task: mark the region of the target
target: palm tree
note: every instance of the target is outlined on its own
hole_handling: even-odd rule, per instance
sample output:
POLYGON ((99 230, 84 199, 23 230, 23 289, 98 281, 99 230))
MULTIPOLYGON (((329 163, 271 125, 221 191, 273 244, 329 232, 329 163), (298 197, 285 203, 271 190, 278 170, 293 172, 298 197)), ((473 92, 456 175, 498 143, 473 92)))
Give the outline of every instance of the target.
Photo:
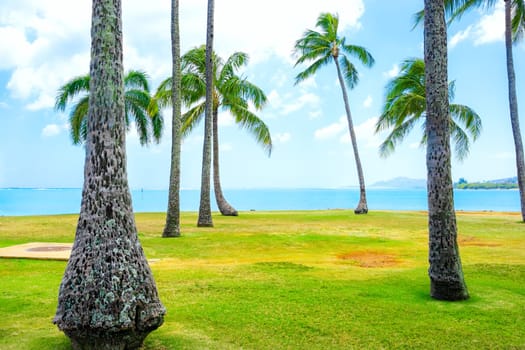
MULTIPOLYGON (((517 174, 520 196, 522 221, 525 221, 525 159, 522 139, 520 130, 518 109, 512 44, 522 40, 525 33, 525 0, 504 0, 505 4, 505 33, 506 61, 508 81, 508 93, 510 116, 515 148, 517 174)), ((461 17, 465 13, 471 9, 480 8, 488 9, 494 7, 498 0, 445 0, 445 8, 446 14, 450 16, 449 22, 461 17)), ((416 16, 416 24, 421 20, 423 13, 419 12, 416 16)))
MULTIPOLYGON (((400 74, 389 82, 386 87, 386 99, 383 111, 376 125, 376 133, 385 130, 391 130, 385 140, 380 146, 380 152, 381 156, 387 156, 395 150, 396 145, 402 141, 415 125, 421 122, 425 128, 426 109, 425 76, 425 64, 423 59, 407 59, 402 64, 400 74)), ((450 132, 455 145, 456 156, 461 160, 468 154, 470 144, 469 135, 475 141, 481 132, 481 118, 468 106, 456 104, 450 104, 450 132)), ((453 99, 455 87, 452 81, 448 86, 449 99, 453 99)), ((424 133, 420 144, 425 144, 427 139, 424 133)))
POLYGON ((169 193, 166 221, 162 237, 176 237, 180 236, 180 171, 181 149, 181 72, 179 20, 179 0, 172 0, 171 21, 172 61, 172 86, 171 91, 172 117, 172 139, 171 162, 169 193))
POLYGON ((204 133, 202 166, 201 179, 201 186, 199 212, 197 226, 200 227, 213 227, 213 222, 211 213, 210 190, 211 155, 212 121, 212 102, 213 80, 213 64, 212 60, 213 50, 214 20, 214 0, 208 0, 207 21, 206 53, 205 86, 206 95, 205 108, 205 118, 204 133))
POLYGON ((353 211, 357 214, 364 214, 368 212, 364 177, 358 151, 357 144, 346 88, 346 83, 352 89, 358 82, 358 73, 356 68, 353 63, 349 60, 348 56, 352 56, 356 58, 365 66, 370 67, 374 64, 374 60, 372 56, 364 47, 346 44, 346 38, 338 36, 338 30, 339 18, 337 14, 323 13, 318 17, 316 26, 320 28, 320 32, 312 30, 308 30, 304 33, 303 37, 296 41, 295 46, 295 52, 299 57, 295 65, 313 61, 307 68, 296 76, 296 84, 312 76, 322 67, 328 64, 333 60, 336 67, 339 81, 342 91, 350 134, 356 163, 360 187, 360 199, 357 208, 353 211))
POLYGON ((53 322, 71 339, 73 349, 138 349, 147 335, 162 324, 165 310, 159 299, 155 283, 137 235, 127 178, 125 140, 125 104, 123 86, 121 0, 94 0, 92 13, 89 115, 87 119, 86 138, 86 154, 81 208, 73 248, 60 286, 57 310, 53 322))
POLYGON ((428 209, 429 221, 429 274, 431 285, 431 296, 436 299, 443 300, 463 300, 469 297, 463 274, 457 241, 457 229, 453 195, 453 187, 451 174, 450 127, 450 115, 447 70, 447 34, 443 1, 425 0, 424 15, 424 41, 426 108, 426 122, 427 154, 426 158, 427 168, 428 209))
MULTIPOLYGON (((151 99, 147 74, 141 71, 132 70, 128 72, 124 78, 125 96, 124 94, 125 106, 125 120, 128 131, 131 124, 129 119, 133 118, 135 122, 141 145, 149 143, 152 137, 158 142, 162 134, 163 120, 158 108, 156 109, 157 113, 153 114, 148 114, 148 107, 151 103, 151 99)), ((69 103, 73 103, 70 112, 69 119, 71 127, 71 135, 73 144, 80 144, 85 142, 87 137, 87 122, 90 88, 90 74, 76 77, 65 83, 59 90, 55 100, 55 110, 64 112, 69 103)))
MULTIPOLYGON (((237 51, 224 61, 214 53, 213 58, 214 65, 213 84, 212 124, 213 136, 213 175, 215 196, 219 210, 224 215, 237 216, 237 211, 225 200, 221 187, 219 164, 219 145, 218 118, 220 109, 228 111, 232 114, 237 124, 251 133, 255 139, 270 155, 272 148, 272 142, 269 128, 260 118, 249 110, 249 102, 258 110, 263 107, 267 99, 262 90, 244 78, 237 75, 236 71, 241 67, 247 64, 248 60, 247 54, 237 51)), ((183 116, 182 136, 187 136, 201 122, 205 108, 205 47, 201 46, 188 51, 183 57, 183 72, 182 97, 185 103, 190 108, 183 116)), ((170 101, 167 99, 171 84, 171 79, 167 78, 159 87, 155 95, 161 106, 170 101)))

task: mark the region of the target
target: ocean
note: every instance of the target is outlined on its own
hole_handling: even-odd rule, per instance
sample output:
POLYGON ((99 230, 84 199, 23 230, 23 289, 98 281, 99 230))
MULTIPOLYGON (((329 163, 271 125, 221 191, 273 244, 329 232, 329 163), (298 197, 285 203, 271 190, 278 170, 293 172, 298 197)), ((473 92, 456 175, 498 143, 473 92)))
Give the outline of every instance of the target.
MULTIPOLYGON (((248 189, 224 190, 224 196, 238 211, 285 210, 352 209, 357 205, 360 191, 356 188, 344 189, 248 189)), ((22 188, 2 188, 0 192, 0 216, 46 215, 59 214, 79 213, 81 198, 81 189, 44 189, 22 188)), ((519 194, 518 190, 455 190, 455 210, 474 211, 520 211, 519 194)), ((369 188, 367 192, 369 210, 427 210, 426 189, 389 189, 369 188)), ((143 190, 132 190, 133 207, 135 212, 164 212, 167 208, 168 190, 143 190)), ((181 190, 181 211, 198 211, 199 205, 199 190, 181 190)), ((212 210, 216 211, 215 199, 212 194, 212 210)))

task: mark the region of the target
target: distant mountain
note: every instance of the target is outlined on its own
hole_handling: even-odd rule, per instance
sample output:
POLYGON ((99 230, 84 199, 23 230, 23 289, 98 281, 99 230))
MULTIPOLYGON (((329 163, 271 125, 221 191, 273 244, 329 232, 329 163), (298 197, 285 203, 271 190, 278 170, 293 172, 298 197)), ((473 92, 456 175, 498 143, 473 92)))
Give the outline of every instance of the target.
POLYGON ((371 185, 371 187, 392 188, 413 189, 425 189, 427 184, 425 179, 415 179, 403 177, 398 177, 389 180, 377 182, 371 185))
POLYGON ((487 182, 499 184, 500 183, 516 183, 517 185, 517 176, 515 177, 501 179, 491 180, 487 181, 487 182))

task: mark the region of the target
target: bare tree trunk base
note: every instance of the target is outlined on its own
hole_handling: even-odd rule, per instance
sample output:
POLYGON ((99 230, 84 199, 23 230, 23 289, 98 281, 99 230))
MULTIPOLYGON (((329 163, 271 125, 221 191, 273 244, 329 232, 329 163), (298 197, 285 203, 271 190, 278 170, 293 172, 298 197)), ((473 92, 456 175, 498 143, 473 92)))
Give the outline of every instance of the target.
POLYGON ((181 236, 180 232, 170 232, 164 231, 162 235, 163 238, 176 238, 181 236))
POLYGON ((368 213, 368 209, 366 204, 362 203, 359 203, 357 207, 354 211, 354 213, 358 215, 362 214, 366 214, 368 213))
POLYGON ((465 284, 460 281, 437 281, 431 280, 431 291, 430 293, 431 297, 437 300, 450 301, 456 301, 467 300, 469 297, 465 284))
POLYGON ((238 213, 236 209, 234 208, 228 203, 224 201, 220 206, 219 204, 219 209, 222 215, 225 216, 238 216, 238 213))
POLYGON ((140 349, 145 338, 150 332, 150 330, 143 332, 124 331, 122 332, 106 332, 99 330, 78 330, 76 331, 65 331, 66 335, 71 339, 73 350, 136 350, 140 349))
POLYGON ((197 225, 197 227, 214 227, 213 223, 207 222, 198 222, 197 225))

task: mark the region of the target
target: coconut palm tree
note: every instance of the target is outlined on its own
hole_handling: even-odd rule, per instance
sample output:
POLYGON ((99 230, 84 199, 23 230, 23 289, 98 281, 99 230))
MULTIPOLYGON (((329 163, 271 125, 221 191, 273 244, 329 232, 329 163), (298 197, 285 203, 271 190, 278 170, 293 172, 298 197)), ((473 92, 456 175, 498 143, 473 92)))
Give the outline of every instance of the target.
MULTIPOLYGON (((525 32, 525 0, 504 0, 505 6, 505 36, 506 60, 508 83, 508 93, 511 125, 514 139, 517 174, 520 196, 522 221, 525 221, 525 158, 522 139, 519 122, 518 105, 516 89, 516 82, 513 58, 513 43, 521 41, 525 32)), ((493 7, 497 2, 496 0, 446 0, 447 9, 452 19, 458 18, 470 9, 482 7, 489 8, 493 7)))
MULTIPOLYGON (((508 93, 510 116, 514 142, 517 172, 521 207, 522 221, 525 221, 525 158, 519 122, 518 105, 517 100, 515 74, 512 44, 522 40, 525 33, 525 0, 504 0, 505 10, 505 36, 506 58, 508 85, 508 93)), ((444 0, 446 13, 450 17, 449 22, 460 18, 462 15, 470 10, 480 8, 489 9, 494 7, 498 2, 498 0, 444 0)), ((419 12, 416 16, 416 25, 423 17, 423 12, 419 12)))
MULTIPOLYGON (((393 152, 397 144, 401 142, 410 131, 420 122, 425 130, 426 109, 425 76, 425 65, 423 59, 406 59, 401 66, 400 74, 389 82, 386 87, 386 99, 383 111, 376 124, 376 133, 385 130, 391 130, 385 140, 380 146, 380 152, 381 156, 387 156, 393 152)), ((450 132, 455 145, 456 157, 461 160, 468 154, 470 145, 469 136, 475 141, 481 132, 481 119, 476 112, 467 106, 456 104, 450 104, 450 132)), ((455 87, 452 81, 448 86, 449 99, 453 100, 455 87)), ((427 139, 424 133, 420 145, 425 144, 427 139)))
POLYGON ((426 122, 427 154, 426 158, 427 168, 428 210, 429 220, 429 274, 431 285, 430 293, 433 298, 441 300, 463 300, 469 297, 463 274, 462 267, 457 241, 457 229, 453 195, 453 186, 451 174, 450 129, 450 116, 448 82, 447 39, 447 30, 445 20, 444 1, 424 0, 424 39, 426 114, 426 122))
POLYGON ((200 227, 213 227, 213 222, 211 212, 210 189, 211 156, 212 128, 212 107, 213 77, 213 64, 212 60, 213 52, 214 20, 214 0, 208 0, 207 17, 206 55, 205 74, 205 94, 206 98, 205 103, 205 117, 202 166, 201 177, 201 186, 199 212, 197 226, 200 227))
MULTIPOLYGON (((134 118, 141 145, 149 143, 153 137, 158 143, 162 134, 163 118, 156 108, 157 113, 153 114, 148 114, 148 107, 151 103, 151 99, 147 74, 141 71, 132 70, 128 72, 124 78, 125 120, 128 131, 131 124, 130 118, 134 118)), ((59 90, 55 100, 55 110, 64 112, 68 105, 73 103, 70 112, 69 119, 71 127, 71 135, 73 144, 80 144, 85 142, 87 137, 87 121, 90 90, 90 74, 76 77, 65 83, 59 90)))
POLYGON ((346 84, 352 89, 358 82, 358 73, 356 68, 353 63, 349 60, 348 56, 352 56, 356 58, 365 66, 370 67, 374 64, 374 60, 371 54, 363 47, 354 45, 346 44, 346 38, 338 36, 338 30, 339 18, 337 14, 321 13, 317 20, 316 26, 320 28, 320 31, 309 30, 305 31, 304 36, 295 42, 295 54, 299 57, 296 62, 295 66, 308 62, 312 62, 307 68, 296 76, 296 84, 314 75, 322 67, 333 61, 336 67, 339 81, 342 91, 349 131, 354 153, 360 187, 360 199, 357 208, 353 211, 357 214, 364 214, 368 212, 364 177, 358 150, 356 137, 355 133, 347 95, 346 84))
POLYGON ((179 19, 179 0, 172 0, 171 5, 171 29, 172 51, 172 86, 171 91, 172 119, 172 140, 171 159, 169 193, 166 221, 162 236, 165 237, 176 237, 180 236, 180 174, 181 152, 181 71, 179 19))
MULTIPOLYGON (((258 116, 249 110, 249 103, 253 104, 256 110, 260 110, 266 102, 266 96, 260 88, 238 75, 236 71, 248 63, 248 55, 238 51, 224 61, 214 53, 213 58, 214 65, 213 76, 212 131, 213 137, 213 170, 214 190, 218 208, 223 215, 237 216, 237 212, 225 199, 221 188, 219 160, 219 138, 218 125, 219 109, 230 112, 238 125, 252 134, 257 142, 271 155, 272 143, 269 128, 258 116)), ((206 69, 205 58, 205 46, 200 46, 189 51, 182 57, 183 71, 182 97, 185 104, 190 108, 182 117, 183 121, 182 132, 183 138, 192 132, 202 119, 205 109, 205 89, 206 85, 205 78, 206 69)), ((167 93, 171 86, 171 79, 167 78, 159 87, 155 95, 161 106, 169 102, 167 93)))
POLYGON ((91 39, 90 93, 85 145, 86 153, 81 208, 73 248, 60 286, 57 310, 53 322, 71 339, 73 349, 138 349, 147 335, 162 324, 165 310, 159 299, 155 283, 137 235, 127 177, 125 141, 125 104, 123 86, 121 0, 93 0, 91 39))

